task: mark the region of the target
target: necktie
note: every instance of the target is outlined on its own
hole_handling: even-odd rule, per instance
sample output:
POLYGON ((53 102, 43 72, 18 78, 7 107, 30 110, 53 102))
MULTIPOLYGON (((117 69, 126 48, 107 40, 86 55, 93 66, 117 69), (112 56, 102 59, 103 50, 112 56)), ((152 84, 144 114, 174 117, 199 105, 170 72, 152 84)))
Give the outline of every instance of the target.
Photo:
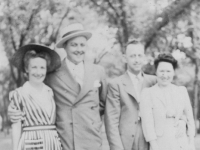
POLYGON ((140 101, 140 96, 141 86, 139 77, 136 76, 135 80, 136 78, 135 82, 136 80, 136 84, 135 88, 137 100, 140 101))
MULTIPOLYGON (((136 90, 135 88, 136 93, 137 101, 140 102, 140 96, 141 88, 141 84, 140 80, 138 76, 136 76, 135 80, 136 78, 135 82, 136 80, 136 90)), ((138 120, 142 119, 139 117, 141 117, 140 112, 140 108, 139 108, 138 113, 138 120)), ((138 103, 139 106, 137 106, 140 107, 140 103, 139 105, 138 103)))

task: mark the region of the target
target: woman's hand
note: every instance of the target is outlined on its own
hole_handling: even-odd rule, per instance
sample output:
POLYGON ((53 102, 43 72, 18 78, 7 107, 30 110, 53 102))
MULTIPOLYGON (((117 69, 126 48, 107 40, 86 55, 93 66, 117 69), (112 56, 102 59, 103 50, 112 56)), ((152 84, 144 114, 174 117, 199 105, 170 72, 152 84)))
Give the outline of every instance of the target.
POLYGON ((189 150, 196 150, 194 141, 194 137, 189 137, 189 150))

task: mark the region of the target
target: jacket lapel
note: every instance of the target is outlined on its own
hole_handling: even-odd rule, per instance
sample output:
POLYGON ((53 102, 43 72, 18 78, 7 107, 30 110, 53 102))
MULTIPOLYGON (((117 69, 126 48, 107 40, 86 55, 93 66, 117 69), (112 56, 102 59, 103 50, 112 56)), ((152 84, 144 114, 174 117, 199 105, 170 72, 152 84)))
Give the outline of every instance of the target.
POLYGON ((93 64, 89 62, 85 61, 84 64, 84 78, 83 85, 81 89, 80 93, 79 93, 75 103, 77 103, 79 101, 86 95, 93 85, 93 75, 92 77, 93 64))
POLYGON ((163 94, 161 93, 163 93, 159 87, 157 83, 154 87, 155 88, 157 89, 153 90, 157 92, 153 95, 156 95, 156 98, 160 100, 163 104, 165 106, 166 106, 165 97, 163 97, 163 94))
POLYGON ((129 76, 127 72, 122 76, 122 82, 125 87, 126 92, 130 95, 137 101, 138 101, 136 97, 136 92, 135 94, 134 86, 132 82, 130 77, 129 76))
POLYGON ((75 80, 71 74, 66 64, 65 58, 62 62, 60 69, 58 70, 57 75, 63 82, 64 83, 70 88, 78 94, 80 92, 80 88, 79 85, 75 80))

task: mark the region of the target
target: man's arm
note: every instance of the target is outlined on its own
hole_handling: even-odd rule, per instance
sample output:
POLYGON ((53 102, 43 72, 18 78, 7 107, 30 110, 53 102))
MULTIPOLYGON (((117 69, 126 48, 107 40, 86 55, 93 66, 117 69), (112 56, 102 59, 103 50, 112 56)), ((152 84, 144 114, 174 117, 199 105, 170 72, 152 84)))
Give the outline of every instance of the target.
POLYGON ((175 121, 174 127, 175 125, 177 128, 176 134, 176 138, 179 138, 183 136, 187 129, 186 128, 187 123, 187 119, 184 113, 180 118, 176 118, 175 121))
POLYGON ((105 127, 108 140, 110 146, 110 150, 124 150, 124 148, 121 139, 119 131, 119 120, 121 111, 119 90, 116 83, 113 82, 108 85, 108 93, 106 101, 105 119, 105 127))
POLYGON ((105 71, 103 67, 100 68, 101 72, 100 70, 101 74, 101 85, 99 89, 99 93, 100 103, 100 115, 102 116, 103 115, 105 110, 105 106, 107 94, 107 83, 105 71))

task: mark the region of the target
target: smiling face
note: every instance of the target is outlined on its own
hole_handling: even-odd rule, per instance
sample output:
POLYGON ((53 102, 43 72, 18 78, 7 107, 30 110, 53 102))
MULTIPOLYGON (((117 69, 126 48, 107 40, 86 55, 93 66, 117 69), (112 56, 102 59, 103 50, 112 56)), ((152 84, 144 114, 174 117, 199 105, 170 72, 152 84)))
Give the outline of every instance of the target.
POLYGON ((156 72, 157 77, 157 81, 160 86, 166 86, 170 84, 173 80, 174 74, 175 74, 174 71, 172 64, 167 62, 159 62, 156 72))
POLYGON ((64 46, 65 50, 67 54, 67 58, 72 62, 75 64, 77 64, 84 60, 86 48, 87 40, 85 37, 81 36, 73 38, 68 41, 67 42, 64 46))
POLYGON ((144 60, 145 56, 144 51, 144 46, 141 44, 131 44, 129 45, 128 45, 126 50, 126 54, 124 55, 128 66, 128 70, 133 73, 135 74, 139 74, 137 73, 141 72, 142 68, 144 64, 144 60))
POLYGON ((28 65, 26 69, 26 71, 28 74, 29 82, 31 82, 35 84, 39 84, 43 82, 46 76, 47 68, 47 63, 45 59, 38 57, 34 58, 31 58, 29 61, 28 65))

